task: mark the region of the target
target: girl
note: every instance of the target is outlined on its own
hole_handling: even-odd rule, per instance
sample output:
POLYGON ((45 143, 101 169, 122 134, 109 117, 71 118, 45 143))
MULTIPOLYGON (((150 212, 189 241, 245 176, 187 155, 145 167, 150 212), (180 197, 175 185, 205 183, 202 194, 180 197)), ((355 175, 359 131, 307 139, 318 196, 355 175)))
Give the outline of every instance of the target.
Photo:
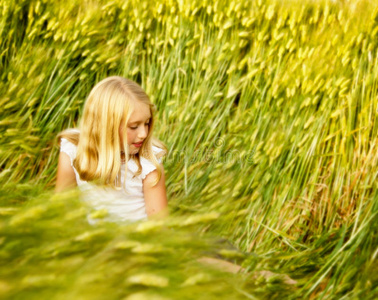
POLYGON ((152 136, 152 132, 154 124, 154 106, 147 95, 141 87, 133 81, 117 76, 113 76, 105 79, 98 83, 91 91, 85 103, 83 115, 78 129, 65 130, 59 134, 60 142, 60 150, 56 186, 57 192, 77 185, 84 195, 84 200, 96 209, 105 209, 108 213, 108 221, 134 221, 144 219, 159 212, 165 215, 167 204, 164 171, 161 162, 161 157, 165 155, 167 151, 164 145, 152 136))

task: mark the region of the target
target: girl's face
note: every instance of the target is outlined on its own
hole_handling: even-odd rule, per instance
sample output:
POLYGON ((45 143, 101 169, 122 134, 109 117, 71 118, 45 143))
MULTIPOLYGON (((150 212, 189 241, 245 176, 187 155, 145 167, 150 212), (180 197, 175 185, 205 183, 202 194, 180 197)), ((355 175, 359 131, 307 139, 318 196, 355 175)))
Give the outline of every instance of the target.
MULTIPOLYGON (((135 104, 134 110, 131 115, 128 122, 126 130, 127 138, 127 143, 129 148, 128 150, 129 154, 134 154, 138 153, 143 142, 147 136, 149 131, 149 124, 151 117, 150 107, 146 104, 139 102, 135 104)), ((121 148, 123 144, 123 140, 125 133, 124 126, 120 126, 119 133, 121 145, 121 148)))

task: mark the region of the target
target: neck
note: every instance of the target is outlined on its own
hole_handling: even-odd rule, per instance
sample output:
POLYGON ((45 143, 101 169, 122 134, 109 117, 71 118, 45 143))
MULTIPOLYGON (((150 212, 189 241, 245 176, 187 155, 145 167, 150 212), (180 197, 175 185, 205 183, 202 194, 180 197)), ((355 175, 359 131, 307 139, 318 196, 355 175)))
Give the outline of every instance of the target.
MULTIPOLYGON (((121 151, 120 153, 121 161, 124 162, 125 162, 125 160, 126 156, 124 151, 121 151)), ((136 157, 138 155, 136 154, 130 154, 128 157, 128 159, 132 159, 136 157)))

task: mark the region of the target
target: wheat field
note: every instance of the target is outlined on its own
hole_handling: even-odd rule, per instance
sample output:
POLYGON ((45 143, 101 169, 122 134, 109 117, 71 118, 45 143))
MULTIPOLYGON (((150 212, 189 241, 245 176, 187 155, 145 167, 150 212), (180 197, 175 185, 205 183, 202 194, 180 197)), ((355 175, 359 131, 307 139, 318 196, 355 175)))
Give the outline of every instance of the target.
POLYGON ((378 297, 377 231, 378 223, 377 155, 378 145, 378 6, 375 1, 215 0, 102 1, 98 0, 0 0, 0 139, 0 262, 0 297, 7 299, 226 299, 373 299, 378 297), (171 216, 165 220, 126 224, 110 224, 100 221, 107 212, 91 212, 100 222, 94 227, 86 222, 86 209, 78 199, 77 190, 58 195, 53 194, 59 148, 56 136, 61 130, 77 126, 86 97, 96 82, 110 75, 120 75, 138 82, 146 91, 157 108, 155 135, 168 146, 169 152, 164 161, 171 216), (241 272, 232 274, 198 261, 204 255, 241 265, 241 272))

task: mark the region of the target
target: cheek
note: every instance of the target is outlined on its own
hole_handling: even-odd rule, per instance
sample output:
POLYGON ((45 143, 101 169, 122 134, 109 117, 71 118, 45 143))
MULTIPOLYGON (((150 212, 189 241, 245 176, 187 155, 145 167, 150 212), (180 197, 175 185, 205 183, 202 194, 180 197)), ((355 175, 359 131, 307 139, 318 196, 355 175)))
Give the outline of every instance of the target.
POLYGON ((134 139, 135 135, 135 131, 131 130, 128 129, 127 132, 127 144, 130 145, 130 144, 134 139))
POLYGON ((120 127, 119 131, 119 135, 120 143, 122 146, 123 144, 125 140, 125 139, 130 140, 129 134, 130 130, 124 127, 120 127), (127 134, 127 138, 126 136, 127 134))

